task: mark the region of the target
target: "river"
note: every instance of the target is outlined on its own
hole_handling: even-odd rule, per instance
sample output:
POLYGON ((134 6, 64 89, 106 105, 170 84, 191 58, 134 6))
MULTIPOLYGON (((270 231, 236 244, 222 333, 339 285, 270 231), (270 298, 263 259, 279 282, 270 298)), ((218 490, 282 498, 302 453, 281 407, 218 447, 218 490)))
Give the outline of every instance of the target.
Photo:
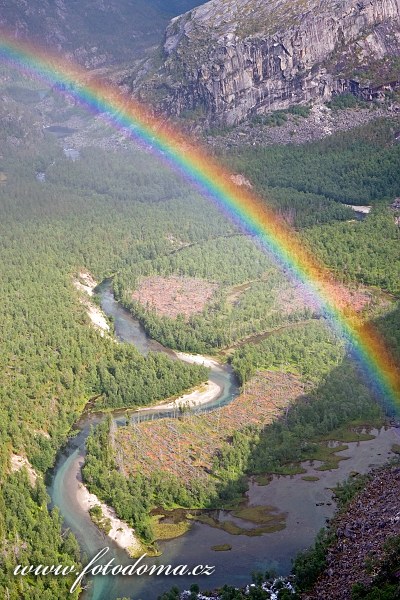
MULTIPOLYGON (((109 577, 99 576, 92 578, 81 600, 115 600, 124 596, 136 600, 156 600, 161 593, 175 585, 186 590, 195 581, 204 589, 212 589, 225 583, 241 586, 250 581, 252 571, 274 568, 281 574, 289 574, 292 559, 298 551, 311 545, 316 534, 335 511, 331 488, 355 471, 365 473, 371 468, 385 463, 389 457, 392 444, 399 441, 396 430, 390 427, 377 432, 373 440, 348 444, 348 450, 340 453, 348 458, 339 463, 339 468, 333 471, 315 471, 319 463, 305 465, 308 474, 318 476, 318 481, 304 481, 301 475, 274 478, 268 486, 261 486, 251 480, 246 502, 251 506, 272 506, 287 514, 286 529, 258 536, 233 535, 205 524, 195 522, 188 533, 179 538, 159 543, 163 553, 161 557, 145 560, 145 564, 164 564, 213 565, 217 568, 213 576, 177 578, 158 576, 109 577), (227 543, 233 548, 227 552, 214 552, 210 547, 227 543)), ((127 554, 96 528, 86 512, 82 510, 77 501, 77 491, 81 480, 80 471, 85 455, 85 441, 91 427, 105 418, 100 414, 85 414, 76 425, 77 435, 71 439, 59 457, 48 490, 53 505, 59 508, 65 524, 76 536, 85 555, 91 558, 102 548, 109 545, 110 551, 102 565, 114 558, 116 564, 132 564, 136 560, 128 558, 127 554)), ((150 351, 163 351, 174 357, 173 352, 148 338, 140 324, 114 298, 109 281, 99 287, 102 310, 114 320, 115 335, 121 341, 132 343, 144 354, 150 351)), ((222 387, 220 397, 200 408, 205 411, 230 402, 239 392, 232 370, 226 365, 212 367, 210 378, 222 387)), ((130 413, 136 419, 160 418, 170 413, 159 410, 130 413)), ((229 512, 219 511, 220 521, 229 519, 246 528, 252 527, 251 523, 232 517, 229 512)), ((121 410, 112 414, 117 424, 125 424, 127 411, 121 410)))

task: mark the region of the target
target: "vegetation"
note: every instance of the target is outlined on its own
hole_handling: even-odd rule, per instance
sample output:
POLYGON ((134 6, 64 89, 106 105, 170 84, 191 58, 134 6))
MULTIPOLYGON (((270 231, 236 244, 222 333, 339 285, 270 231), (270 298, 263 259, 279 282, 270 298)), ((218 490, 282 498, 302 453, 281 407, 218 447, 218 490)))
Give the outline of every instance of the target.
POLYGON ((313 547, 305 551, 298 554, 295 559, 293 566, 293 572, 296 578, 296 586, 299 591, 305 591, 310 589, 326 566, 326 553, 329 546, 332 541, 333 537, 332 533, 324 529, 317 535, 315 543, 313 547))
POLYGON ((394 223, 393 213, 386 209, 377 210, 363 222, 329 224, 323 227, 318 226, 307 231, 305 236, 307 241, 322 261, 331 268, 337 278, 345 282, 356 281, 365 284, 376 286, 398 295, 400 291, 400 228, 394 223))
MULTIPOLYGON (((135 429, 117 431, 118 447, 124 455, 123 462, 111 449, 109 425, 100 425, 88 439, 86 464, 83 471, 85 479, 93 491, 106 502, 111 502, 121 518, 128 519, 140 532, 148 514, 155 507, 173 508, 177 505, 189 508, 228 506, 246 489, 245 473, 285 473, 288 465, 306 460, 317 459, 326 460, 328 469, 334 467, 334 452, 342 448, 330 448, 320 441, 320 437, 353 420, 375 421, 381 419, 382 412, 352 363, 343 358, 344 348, 334 343, 328 330, 317 330, 307 341, 307 351, 310 355, 308 372, 314 381, 314 387, 287 410, 285 417, 269 424, 257 423, 229 432, 229 440, 222 444, 212 445, 218 425, 218 415, 211 413, 214 420, 199 429, 201 417, 182 419, 173 424, 167 421, 144 424, 135 429), (151 433, 156 430, 155 445, 165 438, 178 450, 170 471, 166 461, 168 454, 167 448, 160 453, 166 458, 158 467, 148 462, 149 455, 141 446, 141 440, 153 440, 151 433), (210 439, 214 454, 209 477, 204 478, 204 457, 200 460, 196 475, 196 462, 200 456, 195 441, 199 431, 202 440, 210 439), (320 356, 324 345, 335 348, 333 364, 321 368, 320 356), (190 440, 189 455, 194 457, 194 463, 185 452, 186 440, 190 440), (194 474, 189 479, 182 477, 190 467, 194 474), (132 441, 131 448, 124 443, 124 434, 132 441), (140 428, 145 428, 146 436, 140 436, 140 428), (137 467, 141 455, 145 461, 137 467)), ((304 346, 293 336, 286 335, 284 344, 276 346, 278 351, 283 348, 292 358, 292 365, 299 371, 304 360, 304 346)), ((151 542, 155 539, 147 518, 146 541, 151 542)), ((275 358, 272 353, 263 366, 271 366, 275 358)), ((283 391, 279 385, 275 391, 283 391)), ((203 446, 200 453, 206 452, 203 446)), ((111 441, 115 434, 111 432, 111 441)))
MULTIPOLYGON (((326 559, 328 548, 336 543, 336 530, 338 526, 336 519, 345 512, 351 501, 359 495, 373 479, 373 475, 358 475, 349 479, 335 488, 335 496, 338 504, 339 512, 334 520, 330 523, 328 528, 320 531, 313 547, 306 551, 299 553, 294 562, 293 569, 297 591, 301 593, 311 589, 327 566, 326 559)), ((354 584, 351 593, 352 600, 360 600, 364 598, 371 600, 393 600, 398 597, 398 579, 396 575, 400 554, 400 539, 397 535, 388 538, 383 547, 383 553, 378 561, 378 553, 374 553, 369 566, 374 575, 371 585, 366 585, 359 583, 354 584)), ((379 477, 379 473, 375 473, 375 477, 379 477)))
POLYGON ((246 344, 236 350, 231 360, 232 365, 241 384, 245 384, 258 369, 272 368, 301 374, 306 381, 319 381, 341 362, 345 352, 344 342, 331 331, 323 320, 314 320, 295 328, 291 328, 277 332, 256 345, 246 344))
POLYGON ((141 322, 149 335, 168 347, 185 351, 214 353, 216 349, 228 347, 244 338, 292 323, 307 320, 314 315, 314 306, 303 289, 287 280, 262 252, 249 240, 241 235, 207 242, 141 265, 116 277, 115 289, 122 301, 141 322), (185 318, 181 315, 174 319, 160 315, 150 307, 132 299, 131 291, 139 277, 156 273, 165 276, 175 273, 180 275, 201 277, 213 281, 220 281, 222 285, 201 313, 185 318), (247 279, 248 285, 242 285, 247 279))
MULTIPOLYGON (((61 537, 61 522, 57 512, 50 513, 47 508, 48 498, 40 475, 34 487, 29 484, 24 470, 12 474, 9 461, 11 452, 27 457, 38 473, 43 475, 54 463, 56 454, 89 399, 98 396, 98 407, 139 405, 180 393, 208 377, 203 367, 178 363, 162 355, 150 355, 146 360, 131 346, 116 343, 93 328, 72 284, 73 276, 83 269, 90 271, 99 281, 119 268, 169 252, 174 248, 168 236, 172 233, 190 243, 227 232, 226 222, 216 211, 211 224, 204 210, 204 201, 194 196, 190 210, 174 175, 160 172, 158 165, 150 177, 151 167, 147 168, 145 155, 138 152, 134 162, 130 153, 115 155, 98 150, 81 152, 81 160, 74 163, 65 158, 52 139, 31 134, 27 125, 23 144, 15 145, 17 131, 11 118, 9 126, 1 129, 2 153, 0 169, 6 176, 0 187, 1 222, 0 227, 2 276, 0 280, 2 348, 1 356, 0 417, 0 543, 2 550, 0 584, 0 596, 12 599, 65 598, 71 583, 69 578, 19 578, 11 575, 16 563, 69 564, 79 559, 78 546, 71 535, 61 537), (35 180, 36 170, 46 171, 46 181, 42 183, 35 180), (121 183, 110 188, 109 181, 112 172, 121 183)), ((24 115, 18 125, 24 127, 24 115)))
MULTIPOLYGON (((318 456, 322 437, 353 419, 378 419, 382 414, 369 388, 346 355, 346 348, 323 325, 317 312, 294 283, 286 280, 266 255, 175 174, 154 162, 145 150, 110 152, 99 148, 83 149, 80 161, 70 162, 53 140, 32 124, 37 88, 24 92, 14 86, 10 91, 16 99, 1 124, 0 261, 2 268, 0 280, 2 351, 0 357, 0 595, 11 600, 64 599, 70 586, 69 579, 13 577, 15 564, 78 564, 80 559, 76 539, 61 532, 61 520, 57 510, 50 511, 43 479, 73 425, 91 398, 97 397, 97 407, 104 409, 141 405, 178 394, 208 377, 204 367, 175 362, 163 355, 151 354, 145 359, 131 346, 120 344, 94 330, 71 280, 83 268, 99 281, 114 274, 115 292, 141 320, 149 333, 170 347, 207 353, 237 344, 231 362, 244 386, 258 370, 277 370, 302 377, 311 389, 274 424, 261 423, 233 432, 211 461, 211 475, 218 484, 207 488, 195 478, 189 487, 170 473, 154 470, 149 478, 140 473, 127 477, 120 471, 111 443, 115 432, 108 419, 89 436, 84 477, 93 492, 115 508, 120 517, 135 526, 140 536, 150 544, 155 540, 150 514, 153 506, 212 506, 229 503, 245 489, 244 474, 288 471, 299 461, 318 456), (169 320, 132 301, 131 295, 141 278, 149 275, 199 277, 221 286, 201 314, 169 320), (13 473, 10 462, 12 452, 28 459, 39 476, 32 486, 25 469, 13 473), (286 326, 290 327, 252 347, 242 340, 286 326), (36 172, 45 172, 45 182, 36 181, 36 172)), ((399 290, 398 230, 390 213, 376 208, 363 223, 346 223, 354 215, 340 202, 385 204, 399 193, 399 146, 392 143, 396 120, 375 123, 350 134, 341 134, 310 146, 242 150, 230 160, 235 169, 249 177, 253 183, 301 233, 306 244, 344 280, 373 284, 397 294, 399 290)), ((393 302, 375 321, 396 356, 400 355, 399 311, 393 302)), ((70 110, 50 92, 48 100, 55 110, 70 110)), ((223 592, 227 600, 234 593, 228 586, 223 592)))
POLYGON ((398 568, 400 559, 400 536, 393 536, 388 538, 384 546, 385 555, 383 560, 379 565, 379 572, 369 587, 359 583, 354 584, 351 595, 351 600, 396 600, 399 596, 398 568))
POLYGON ((372 105, 365 101, 358 99, 353 93, 348 92, 346 93, 338 94, 333 97, 331 101, 327 102, 326 105, 333 110, 340 110, 359 107, 364 108, 371 107, 372 105))
MULTIPOLYGON (((303 592, 309 590, 317 580, 319 576, 324 570, 326 566, 326 555, 328 548, 336 538, 334 532, 330 527, 327 529, 321 529, 317 536, 313 547, 298 554, 295 559, 293 565, 293 573, 296 579, 296 588, 298 592, 303 592)), ((335 496, 339 509, 343 511, 350 502, 364 487, 368 479, 368 476, 359 476, 350 478, 335 487, 335 496)))
POLYGON ((107 534, 109 533, 112 527, 111 520, 108 518, 104 517, 101 506, 99 505, 95 505, 89 509, 89 513, 92 520, 99 528, 107 534))
POLYGON ((311 143, 299 146, 277 146, 237 149, 228 162, 236 172, 242 173, 265 195, 274 199, 274 188, 282 188, 293 191, 294 200, 297 192, 316 194, 328 199, 349 204, 361 205, 384 201, 387 203, 398 195, 400 183, 400 146, 395 143, 395 133, 398 128, 398 120, 379 119, 357 129, 346 132, 337 133, 333 136, 311 143))
POLYGON ((288 115, 293 115, 299 117, 307 118, 310 114, 311 108, 309 105, 296 105, 284 110, 278 110, 266 115, 256 115, 252 118, 251 122, 255 124, 260 124, 266 126, 280 126, 288 121, 288 115))

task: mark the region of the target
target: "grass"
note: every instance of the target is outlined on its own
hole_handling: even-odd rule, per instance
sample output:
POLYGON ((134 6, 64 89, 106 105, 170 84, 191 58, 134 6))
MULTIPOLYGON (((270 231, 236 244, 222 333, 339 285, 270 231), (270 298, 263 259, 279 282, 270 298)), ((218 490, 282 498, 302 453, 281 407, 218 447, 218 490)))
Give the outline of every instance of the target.
POLYGON ((272 474, 285 476, 289 476, 306 473, 306 469, 303 468, 300 463, 292 463, 280 466, 275 470, 271 472, 272 474))
POLYGON ((186 519, 175 522, 175 520, 169 518, 162 515, 157 514, 152 516, 152 526, 156 540, 168 540, 176 538, 181 536, 188 532, 192 524, 186 519))
POLYGON ((320 444, 313 447, 312 451, 308 459, 313 461, 316 460, 321 461, 323 464, 316 468, 316 470, 321 471, 337 469, 340 461, 348 459, 348 457, 338 456, 337 453, 348 449, 348 446, 344 444, 332 447, 322 444, 320 444))
POLYGON ((274 507, 270 506, 249 506, 245 507, 241 507, 232 511, 232 515, 238 518, 258 524, 264 524, 269 523, 276 518, 276 513, 274 507))
POLYGON ((270 484, 273 478, 272 475, 267 473, 268 474, 262 474, 255 476, 255 480, 258 485, 261 486, 265 486, 270 484))
POLYGON ((211 547, 211 550, 219 552, 228 551, 232 550, 232 546, 228 544, 222 544, 220 545, 216 545, 211 547))
MULTIPOLYGON (((360 431, 362 429, 367 429, 380 428, 386 423, 381 417, 367 423, 363 420, 354 420, 324 436, 320 436, 316 439, 316 443, 306 452, 298 463, 291 463, 280 467, 269 474, 263 474, 256 477, 256 482, 260 485, 267 485, 271 480, 271 475, 274 474, 287 476, 306 473, 306 470, 301 466, 301 462, 308 461, 320 461, 324 463, 315 469, 319 471, 323 471, 337 469, 340 461, 348 459, 350 457, 342 456, 338 456, 337 453, 348 449, 347 443, 350 443, 373 440, 376 436, 368 432, 360 431), (340 442, 340 445, 334 446, 327 446, 330 441, 340 442)), ((301 478, 305 481, 315 481, 320 478, 306 475, 301 478)), ((400 454, 400 445, 394 444, 391 451, 400 454), (393 448, 398 448, 396 452, 393 448)))
POLYGON ((222 530, 231 535, 244 535, 251 537, 262 535, 266 533, 271 533, 282 530, 286 527, 286 513, 277 513, 275 508, 270 506, 257 506, 253 507, 243 507, 233 510, 231 514, 235 517, 256 524, 256 527, 248 528, 243 527, 232 521, 220 521, 213 516, 205 512, 200 512, 189 517, 197 521, 215 528, 222 530))
POLYGON ((361 420, 351 422, 339 428, 332 431, 327 435, 319 437, 319 441, 335 441, 347 443, 372 440, 377 436, 370 433, 361 431, 359 430, 365 429, 369 430, 376 427, 378 429, 384 425, 384 419, 378 419, 374 422, 366 423, 361 420))

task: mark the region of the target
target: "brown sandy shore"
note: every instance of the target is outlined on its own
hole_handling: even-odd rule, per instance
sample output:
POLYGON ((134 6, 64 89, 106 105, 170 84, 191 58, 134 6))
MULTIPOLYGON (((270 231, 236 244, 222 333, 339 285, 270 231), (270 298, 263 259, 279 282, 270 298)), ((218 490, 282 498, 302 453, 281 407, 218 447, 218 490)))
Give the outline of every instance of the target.
POLYGON ((138 409, 138 412, 147 411, 152 411, 161 409, 168 410, 173 410, 183 408, 194 408, 208 403, 218 398, 222 391, 222 387, 216 383, 211 381, 208 381, 195 390, 187 394, 185 394, 174 400, 138 409))

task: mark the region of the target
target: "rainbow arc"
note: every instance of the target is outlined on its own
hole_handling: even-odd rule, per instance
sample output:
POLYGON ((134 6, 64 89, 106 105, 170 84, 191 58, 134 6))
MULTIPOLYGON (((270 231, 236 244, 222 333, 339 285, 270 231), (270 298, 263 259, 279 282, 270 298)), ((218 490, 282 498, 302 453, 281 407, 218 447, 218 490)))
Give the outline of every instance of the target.
POLYGON ((334 281, 332 275, 310 252, 296 233, 261 199, 248 188, 238 186, 232 179, 232 174, 223 167, 200 146, 189 143, 183 132, 154 115, 145 107, 134 100, 128 100, 115 89, 100 80, 90 76, 84 69, 30 43, 16 40, 5 33, 0 33, 0 59, 30 76, 36 77, 75 99, 95 113, 100 113, 113 127, 147 144, 184 177, 198 186, 206 196, 247 233, 253 235, 268 252, 272 253, 283 268, 287 269, 312 292, 326 315, 351 345, 353 354, 357 357, 371 382, 384 399, 387 408, 397 411, 400 403, 400 373, 395 362, 382 337, 373 325, 366 323, 344 300, 342 287, 334 281))

